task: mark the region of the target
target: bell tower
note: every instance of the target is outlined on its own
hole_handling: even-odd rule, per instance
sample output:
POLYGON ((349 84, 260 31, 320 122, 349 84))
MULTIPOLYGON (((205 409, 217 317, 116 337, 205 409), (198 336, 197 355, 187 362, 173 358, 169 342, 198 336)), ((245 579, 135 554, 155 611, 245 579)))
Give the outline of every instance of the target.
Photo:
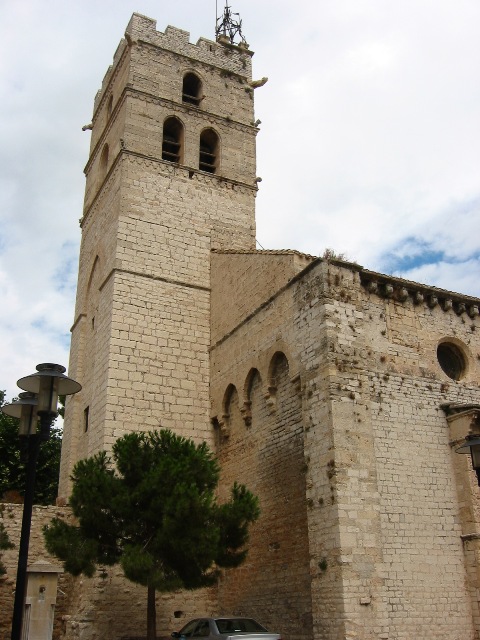
POLYGON ((104 449, 109 451, 115 440, 127 432, 168 427, 185 436, 208 442, 212 439, 209 418, 210 256, 212 248, 253 249, 255 245, 256 156, 251 53, 244 42, 237 46, 221 36, 217 42, 203 39, 192 45, 187 32, 168 26, 164 33, 156 30, 156 21, 134 13, 95 99, 90 154, 85 170, 86 183, 76 307, 70 359, 70 375, 82 383, 82 392, 67 402, 59 495, 69 495, 68 479, 76 461, 104 449))

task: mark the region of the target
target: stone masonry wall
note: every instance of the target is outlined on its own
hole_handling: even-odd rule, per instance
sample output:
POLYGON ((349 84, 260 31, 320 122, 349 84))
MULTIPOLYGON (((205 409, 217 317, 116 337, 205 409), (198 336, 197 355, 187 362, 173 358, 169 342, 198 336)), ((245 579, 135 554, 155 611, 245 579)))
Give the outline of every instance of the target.
MULTIPOLYGON (((305 458, 301 398, 298 375, 298 357, 293 327, 293 303, 292 290, 288 288, 268 304, 256 309, 252 320, 240 323, 227 338, 216 343, 211 351, 212 392, 212 414, 217 425, 218 452, 222 470, 222 493, 235 479, 245 482, 249 488, 259 495, 262 513, 257 524, 252 528, 250 550, 246 565, 228 574, 219 587, 220 607, 222 611, 233 608, 235 612, 252 615, 284 637, 312 638, 312 629, 307 517, 308 505, 306 498, 305 474, 308 462, 305 458)), ((245 269, 245 279, 239 278, 230 296, 236 300, 238 290, 248 296, 247 282, 253 283, 252 300, 256 297, 255 286, 263 287, 279 264, 275 256, 248 256, 251 269, 256 268, 254 277, 245 269)), ((227 270, 223 261, 211 263, 221 267, 212 277, 212 284, 227 270)), ((225 315, 229 313, 230 305, 225 303, 225 315)))
MULTIPOLYGON (((4 525, 10 540, 15 545, 13 549, 3 552, 2 559, 8 572, 0 578, 0 638, 5 639, 10 636, 18 558, 18 554, 23 508, 23 504, 1 504, 0 519, 4 525)), ((53 517, 69 518, 69 510, 65 508, 54 507, 34 506, 32 514, 32 525, 30 541, 29 557, 28 561, 29 565, 41 559, 58 566, 58 560, 47 553, 44 547, 42 527, 50 522, 53 517)), ((53 640, 61 640, 65 630, 72 602, 72 591, 73 579, 67 574, 63 573, 59 575, 53 635, 53 640)))
MULTIPOLYGON (((466 577, 472 559, 462 549, 460 517, 447 421, 441 405, 451 402, 479 403, 479 350, 475 301, 468 302, 471 315, 459 304, 425 304, 413 287, 406 296, 401 282, 393 285, 402 292, 385 297, 361 284, 366 272, 354 265, 315 262, 264 307, 260 305, 247 321, 240 323, 212 349, 212 412, 223 438, 228 435, 232 418, 229 403, 233 387, 238 397, 238 413, 247 421, 252 411, 248 399, 251 368, 258 369, 268 407, 276 403, 268 366, 275 351, 285 350, 301 386, 306 472, 306 495, 313 622, 313 637, 324 640, 381 638, 391 640, 416 638, 469 639, 478 637, 478 630, 474 628, 466 577), (465 376, 459 381, 449 379, 438 364, 436 351, 439 341, 450 339, 463 348, 468 364, 465 376)), ((245 445, 237 449, 237 469, 248 468, 259 450, 251 450, 245 445)))
POLYGON ((275 387, 275 407, 268 406, 263 391, 263 382, 258 371, 253 371, 249 381, 248 401, 251 407, 247 418, 241 414, 237 392, 232 392, 227 408, 228 437, 220 436, 218 454, 222 469, 222 494, 227 494, 227 489, 235 480, 245 483, 260 499, 261 517, 252 529, 247 562, 242 566, 226 573, 219 587, 219 607, 222 612, 254 617, 269 628, 293 640, 311 637, 311 607, 309 583, 309 560, 306 530, 305 473, 300 400, 295 386, 290 379, 287 359, 278 353, 273 364, 270 383, 275 387))
POLYGON ((74 463, 92 451, 88 443, 100 427, 105 415, 105 394, 110 346, 112 291, 111 273, 115 266, 115 253, 118 222, 116 213, 120 197, 121 165, 117 166, 108 179, 109 188, 102 191, 92 212, 92 216, 84 222, 80 254, 75 319, 72 329, 69 369, 69 375, 82 384, 82 391, 74 396, 67 398, 61 460, 59 495, 66 498, 69 494, 70 482, 69 478, 74 463), (84 411, 89 406, 89 419, 88 434, 85 430, 84 411))
MULTIPOLYGON (((447 378, 436 361, 436 346, 446 336, 461 341, 472 355, 478 350, 477 336, 467 315, 414 303, 412 298, 397 300, 370 294, 360 284, 360 276, 356 269, 348 270, 329 264, 324 303, 327 332, 325 355, 328 364, 333 444, 331 468, 323 471, 332 480, 339 511, 340 556, 332 559, 342 565, 347 638, 434 638, 455 639, 476 637, 465 584, 465 568, 458 519, 459 515, 446 419, 440 405, 446 402, 479 402, 478 360, 472 356, 467 377, 457 383, 447 378)), ((319 517, 327 494, 314 479, 312 470, 312 500, 319 517)), ((306 278, 299 290, 314 292, 317 284, 306 278)), ((304 314, 312 310, 302 302, 304 314)))
MULTIPOLYGON (((126 431, 169 426, 187 436, 214 444, 214 434, 223 469, 221 497, 234 480, 245 481, 261 498, 263 515, 252 531, 251 553, 244 568, 224 574, 217 599, 213 590, 194 598, 180 593, 160 599, 160 633, 180 627, 183 617, 222 610, 256 615, 270 627, 300 640, 480 640, 472 619, 475 585, 472 546, 464 554, 461 517, 444 403, 480 403, 478 301, 368 272, 357 265, 290 255, 254 252, 256 173, 251 51, 202 39, 195 45, 188 43, 188 33, 171 27, 159 33, 153 20, 134 14, 95 101, 91 153, 86 169, 87 181, 77 303, 69 373, 85 387, 67 406, 61 490, 67 496, 69 472, 77 458, 111 446, 126 431), (184 125, 182 165, 162 161, 163 122, 173 115, 184 125), (219 169, 214 176, 199 170, 199 139, 204 127, 219 133, 219 169), (458 381, 447 376, 437 362, 437 345, 446 339, 459 348, 467 364, 458 381), (189 71, 199 75, 204 95, 198 106, 182 102, 182 78, 189 71)), ((85 640, 121 634, 138 635, 144 594, 125 583, 114 569, 72 586, 67 638, 85 640)))
POLYGON ((211 340, 213 345, 221 339, 283 287, 313 259, 311 257, 293 252, 255 251, 236 251, 232 248, 227 250, 220 250, 213 252, 211 257, 212 281, 211 310, 211 340))

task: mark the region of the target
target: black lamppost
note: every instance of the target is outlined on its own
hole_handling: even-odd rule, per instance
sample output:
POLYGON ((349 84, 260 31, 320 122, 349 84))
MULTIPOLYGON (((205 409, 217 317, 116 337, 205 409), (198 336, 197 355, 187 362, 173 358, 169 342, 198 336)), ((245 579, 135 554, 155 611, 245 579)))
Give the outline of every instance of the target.
POLYGON ((65 367, 57 364, 46 363, 37 365, 37 373, 24 377, 17 381, 17 385, 29 393, 21 393, 19 401, 8 405, 4 405, 1 409, 4 414, 20 419, 19 436, 28 438, 27 455, 27 471, 17 573, 11 636, 11 640, 21 640, 22 626, 26 592, 26 581, 30 533, 35 481, 37 459, 41 442, 49 439, 51 426, 58 413, 57 407, 59 395, 71 395, 81 390, 81 385, 74 380, 64 375, 65 367), (38 417, 40 421, 40 431, 37 428, 38 417))
POLYGON ((472 466, 475 471, 477 476, 478 484, 480 487, 480 434, 470 434, 466 436, 464 444, 456 449, 456 453, 463 454, 470 454, 471 458, 472 466))

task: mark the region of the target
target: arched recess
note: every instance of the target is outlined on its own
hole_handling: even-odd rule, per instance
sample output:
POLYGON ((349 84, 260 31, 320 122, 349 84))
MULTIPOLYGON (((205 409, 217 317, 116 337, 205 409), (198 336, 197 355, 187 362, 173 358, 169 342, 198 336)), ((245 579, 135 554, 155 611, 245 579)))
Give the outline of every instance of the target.
POLYGON ((184 147, 184 127, 182 122, 175 116, 172 116, 165 119, 163 126, 162 149, 162 159, 166 161, 181 164, 183 163, 184 147))
POLYGON ((77 357, 77 374, 82 385, 82 393, 76 396, 77 408, 77 414, 75 425, 78 441, 76 455, 80 458, 89 456, 90 425, 98 423, 98 413, 96 405, 96 399, 98 391, 96 372, 96 365, 99 358, 99 348, 102 343, 102 323, 100 307, 101 294, 100 289, 103 277, 102 261, 98 252, 94 258, 85 285, 83 311, 86 319, 82 325, 79 351, 77 357))
POLYGON ((97 254, 94 259, 92 267, 90 271, 90 272, 87 284, 87 297, 91 288, 94 277, 97 272, 98 274, 100 259, 98 254, 97 254))
POLYGON ((192 72, 188 72, 183 76, 182 95, 182 102, 199 106, 202 99, 202 82, 198 75, 192 72))
POLYGON ((276 351, 273 355, 270 361, 268 371, 267 394, 266 392, 267 405, 271 413, 277 409, 277 393, 278 389, 277 378, 277 374, 280 368, 284 369, 286 365, 287 370, 289 369, 289 365, 287 357, 282 351, 276 351))
POLYGON ((252 422, 252 394, 255 388, 261 388, 262 382, 260 373, 257 368, 252 368, 247 375, 244 386, 244 401, 241 410, 243 419, 247 427, 251 426, 252 422))
POLYGON ((97 299, 104 274, 103 273, 103 266, 105 263, 105 253, 103 245, 100 241, 96 248, 96 252, 92 261, 91 266, 89 271, 87 271, 88 275, 83 291, 82 306, 81 312, 87 315, 89 304, 91 305, 93 298, 97 299))
POLYGON ((90 273, 86 289, 85 300, 85 308, 87 320, 87 324, 91 331, 95 330, 96 326, 98 306, 100 293, 99 290, 101 282, 101 278, 100 259, 98 255, 96 255, 90 273))
POLYGON ((215 130, 209 128, 203 130, 200 135, 199 160, 199 169, 213 174, 218 172, 218 169, 220 165, 220 144, 219 137, 215 130))
POLYGON ((230 435, 231 419, 231 413, 232 405, 236 400, 238 405, 238 395, 236 387, 231 382, 226 389, 223 397, 221 415, 216 422, 220 430, 221 435, 226 438, 230 435))
POLYGON ((109 146, 107 143, 103 146, 100 158, 99 167, 99 182, 101 183, 107 175, 109 160, 109 146))

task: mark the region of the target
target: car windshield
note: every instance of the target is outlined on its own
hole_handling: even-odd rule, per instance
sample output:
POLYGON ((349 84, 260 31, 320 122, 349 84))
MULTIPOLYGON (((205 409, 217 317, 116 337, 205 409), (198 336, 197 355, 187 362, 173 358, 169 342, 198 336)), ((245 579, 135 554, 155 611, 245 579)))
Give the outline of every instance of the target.
POLYGON ((268 631, 253 619, 239 618, 219 618, 221 619, 214 619, 220 634, 227 634, 258 633, 258 632, 263 633, 268 631))

